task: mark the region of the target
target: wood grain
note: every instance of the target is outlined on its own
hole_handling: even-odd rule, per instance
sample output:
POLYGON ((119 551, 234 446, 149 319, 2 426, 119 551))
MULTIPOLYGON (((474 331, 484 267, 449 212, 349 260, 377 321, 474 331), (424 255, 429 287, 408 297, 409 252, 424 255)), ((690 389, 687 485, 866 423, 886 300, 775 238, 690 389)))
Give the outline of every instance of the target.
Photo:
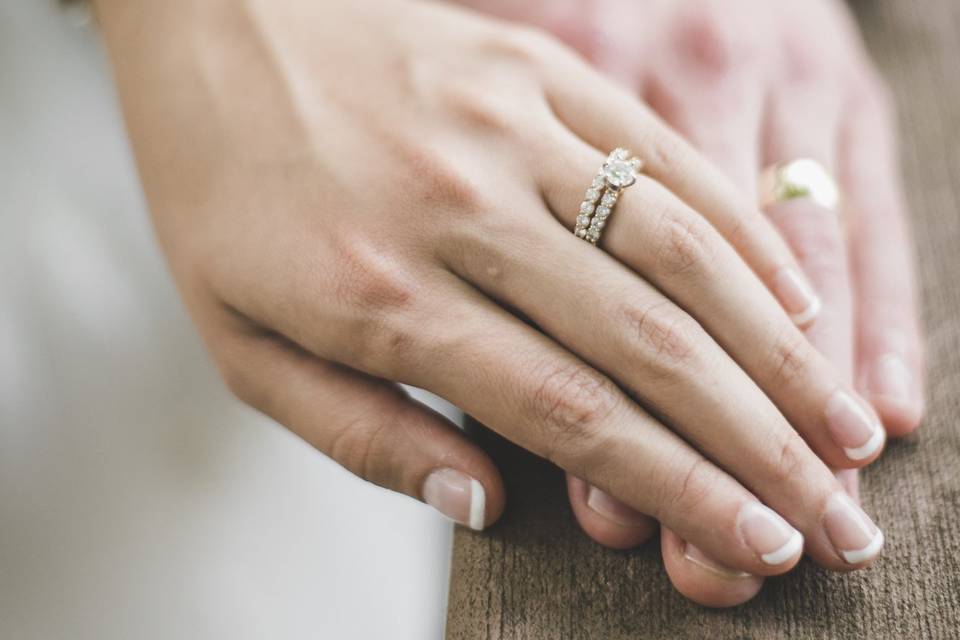
POLYGON ((714 611, 691 604, 673 590, 662 567, 657 544, 626 553, 602 549, 578 530, 566 499, 563 479, 557 470, 477 427, 473 432, 494 455, 506 479, 510 504, 501 523, 481 535, 460 528, 455 534, 446 636, 452 640, 499 640, 683 638, 960 638, 960 306, 960 1, 863 0, 855 5, 869 45, 899 99, 904 168, 914 219, 924 318, 929 348, 928 416, 918 435, 891 444, 883 458, 863 474, 864 503, 889 537, 883 559, 870 570, 844 576, 829 574, 805 560, 791 575, 769 581, 758 598, 737 609, 714 611))

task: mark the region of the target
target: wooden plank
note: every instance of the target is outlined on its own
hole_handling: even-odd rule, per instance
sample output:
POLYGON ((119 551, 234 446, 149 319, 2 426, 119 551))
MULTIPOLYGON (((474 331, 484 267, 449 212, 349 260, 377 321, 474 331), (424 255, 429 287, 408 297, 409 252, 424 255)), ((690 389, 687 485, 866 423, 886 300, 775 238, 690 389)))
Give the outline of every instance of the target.
POLYGON ((446 637, 453 640, 497 640, 685 638, 960 638, 960 351, 960 18, 960 3, 954 1, 863 0, 855 5, 869 44, 898 97, 904 147, 903 160, 914 217, 929 354, 929 414, 919 434, 891 445, 884 457, 863 475, 864 502, 888 536, 884 557, 870 570, 848 575, 829 574, 805 560, 790 576, 770 580, 756 600, 733 610, 715 611, 695 606, 673 591, 662 567, 657 543, 628 553, 602 549, 579 531, 568 506, 561 475, 553 468, 480 429, 475 434, 493 452, 505 476, 510 503, 502 522, 483 535, 460 529, 455 534, 446 637))

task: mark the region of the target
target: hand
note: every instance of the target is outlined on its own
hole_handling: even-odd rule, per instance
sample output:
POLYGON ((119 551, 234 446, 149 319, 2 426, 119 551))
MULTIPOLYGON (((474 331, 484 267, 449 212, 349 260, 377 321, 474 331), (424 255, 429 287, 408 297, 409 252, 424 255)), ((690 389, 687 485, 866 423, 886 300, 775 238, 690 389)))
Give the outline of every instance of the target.
POLYGON ((863 522, 875 542, 880 532, 846 496, 826 464, 853 469, 875 459, 881 448, 850 455, 881 428, 867 406, 805 339, 764 283, 789 307, 815 307, 813 298, 794 295, 800 269, 772 226, 729 182, 638 102, 549 38, 432 3, 339 1, 101 0, 98 5, 147 199, 175 277, 201 331, 233 391, 357 474, 373 482, 428 502, 477 529, 497 519, 505 503, 501 481, 491 461, 448 422, 402 395, 394 380, 426 388, 453 402, 498 432, 659 521, 726 565, 758 575, 782 574, 799 559, 802 531, 808 554, 837 571, 865 566, 873 559, 849 532, 863 522), (621 144, 643 151, 646 173, 622 197, 599 250, 570 234, 584 189, 609 149, 621 144))
MULTIPOLYGON (((845 204, 839 214, 802 199, 770 206, 766 212, 790 244, 824 302, 824 309, 806 335, 848 377, 856 371, 857 385, 877 409, 890 436, 903 436, 916 428, 923 412, 922 350, 913 291, 912 263, 894 140, 891 102, 845 8, 832 0, 797 3, 769 3, 762 0, 606 1, 593 4, 594 14, 584 16, 581 2, 509 3, 496 0, 479 0, 470 3, 501 15, 547 27, 581 50, 602 70, 638 94, 722 168, 743 192, 757 198, 757 177, 766 165, 810 156, 839 175, 845 204)), ((673 581, 682 592, 705 605, 736 605, 757 593, 763 581, 757 577, 723 575, 724 567, 666 529, 662 537, 664 560, 673 581)), ((635 546, 655 532, 654 522, 571 477, 570 494, 575 513, 587 532, 602 543, 617 547, 635 546), (586 505, 589 500, 606 516, 586 505)), ((852 496, 857 497, 856 473, 844 472, 843 478, 852 496)))

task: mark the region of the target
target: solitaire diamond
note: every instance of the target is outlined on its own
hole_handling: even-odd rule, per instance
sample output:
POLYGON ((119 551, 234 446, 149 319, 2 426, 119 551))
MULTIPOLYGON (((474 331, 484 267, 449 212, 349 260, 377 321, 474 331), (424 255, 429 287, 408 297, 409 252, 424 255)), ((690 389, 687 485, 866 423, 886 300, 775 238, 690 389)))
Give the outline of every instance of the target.
POLYGON ((624 188, 633 184, 637 178, 637 170, 635 164, 621 159, 617 159, 607 163, 604 167, 604 176, 608 184, 615 188, 624 188))

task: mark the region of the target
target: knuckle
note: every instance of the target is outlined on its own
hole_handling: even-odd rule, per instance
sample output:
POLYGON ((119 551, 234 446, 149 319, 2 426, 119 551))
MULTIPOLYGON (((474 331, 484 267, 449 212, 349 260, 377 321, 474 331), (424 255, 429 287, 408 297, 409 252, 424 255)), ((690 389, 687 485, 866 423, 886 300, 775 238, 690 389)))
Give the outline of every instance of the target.
POLYGON ((825 274, 843 274, 847 271, 846 258, 847 249, 843 231, 836 221, 836 213, 823 208, 809 201, 797 200, 794 206, 804 214, 805 223, 801 225, 794 225, 784 230, 794 255, 807 272, 825 274))
POLYGON ((802 38, 796 38, 788 39, 783 48, 785 57, 784 64, 784 81, 799 85, 820 82, 830 79, 836 67, 828 57, 822 48, 809 46, 809 40, 804 33, 802 38))
POLYGON ((368 239, 355 236, 349 236, 341 239, 337 248, 337 280, 335 284, 335 292, 338 299, 350 301, 351 305, 360 307, 363 311, 377 314, 396 309, 410 308, 418 296, 418 291, 411 278, 405 275, 390 255, 374 246, 368 239))
POLYGON ((351 364, 357 369, 392 378, 397 376, 404 364, 410 362, 420 345, 418 334, 415 330, 417 322, 402 314, 392 314, 378 317, 369 317, 358 322, 354 329, 354 340, 351 350, 351 364))
POLYGON ((457 115, 470 127, 481 129, 485 132, 517 137, 525 130, 525 110, 518 108, 511 94, 507 92, 493 90, 474 80, 455 79, 446 82, 441 90, 441 99, 448 110, 457 115))
POLYGON ((651 374, 666 378, 673 378, 686 372, 699 352, 699 344, 702 330, 693 319, 667 301, 663 301, 655 305, 641 308, 631 305, 626 306, 623 313, 630 329, 624 334, 632 338, 627 350, 636 352, 639 360, 646 362, 651 370, 651 374))
POLYGON ((793 327, 789 325, 775 341, 773 347, 770 351, 770 364, 771 380, 773 384, 781 386, 790 386, 803 379, 810 363, 811 355, 811 348, 805 336, 793 327))
POLYGON ((416 347, 423 296, 415 278, 404 272, 388 254, 378 251, 365 240, 354 239, 340 243, 337 259, 338 268, 334 283, 335 302, 344 308, 345 321, 349 329, 351 362, 360 369, 367 371, 381 371, 403 361, 416 347))
POLYGON ((436 210, 453 211, 459 214, 466 214, 485 210, 487 199, 477 180, 456 163, 451 163, 449 157, 439 150, 425 145, 421 142, 415 142, 400 149, 401 161, 408 168, 409 184, 405 186, 410 190, 412 201, 429 211, 436 210))
POLYGON ((362 411, 340 424, 333 430, 328 442, 323 448, 326 454, 357 476, 381 486, 389 486, 392 475, 391 464, 390 425, 394 424, 396 411, 374 402, 368 410, 362 411))
POLYGON ((706 459, 699 456, 684 468, 679 475, 674 475, 666 481, 661 493, 660 508, 664 510, 669 509, 674 516, 686 514, 695 514, 701 511, 704 503, 710 493, 710 465, 706 459))
POLYGON ((663 214, 659 232, 660 244, 655 254, 657 267, 661 272, 669 276, 700 275, 712 264, 716 249, 707 223, 695 215, 681 211, 673 210, 663 214))
POLYGON ((541 30, 533 27, 521 26, 511 26, 510 28, 499 30, 490 40, 489 46, 491 50, 498 54, 525 65, 537 69, 549 64, 559 56, 566 55, 566 48, 553 37, 541 30))
POLYGON ((726 77, 732 74, 745 72, 755 66, 759 57, 755 40, 747 34, 751 31, 743 31, 729 13, 717 7, 698 7, 697 11, 686 12, 678 22, 674 40, 680 52, 690 64, 704 74, 719 77, 726 77))
POLYGON ((593 448, 591 444, 599 432, 599 425, 614 412, 618 403, 618 396, 611 382, 594 370, 582 364, 571 364, 548 371, 541 378, 533 394, 534 412, 542 420, 546 434, 546 446, 545 457, 553 461, 585 455, 593 448))
POLYGON ((772 479, 780 485, 791 486, 804 476, 807 446, 800 436, 792 430, 787 430, 783 439, 776 448, 777 454, 773 461, 773 465, 770 471, 772 479))

